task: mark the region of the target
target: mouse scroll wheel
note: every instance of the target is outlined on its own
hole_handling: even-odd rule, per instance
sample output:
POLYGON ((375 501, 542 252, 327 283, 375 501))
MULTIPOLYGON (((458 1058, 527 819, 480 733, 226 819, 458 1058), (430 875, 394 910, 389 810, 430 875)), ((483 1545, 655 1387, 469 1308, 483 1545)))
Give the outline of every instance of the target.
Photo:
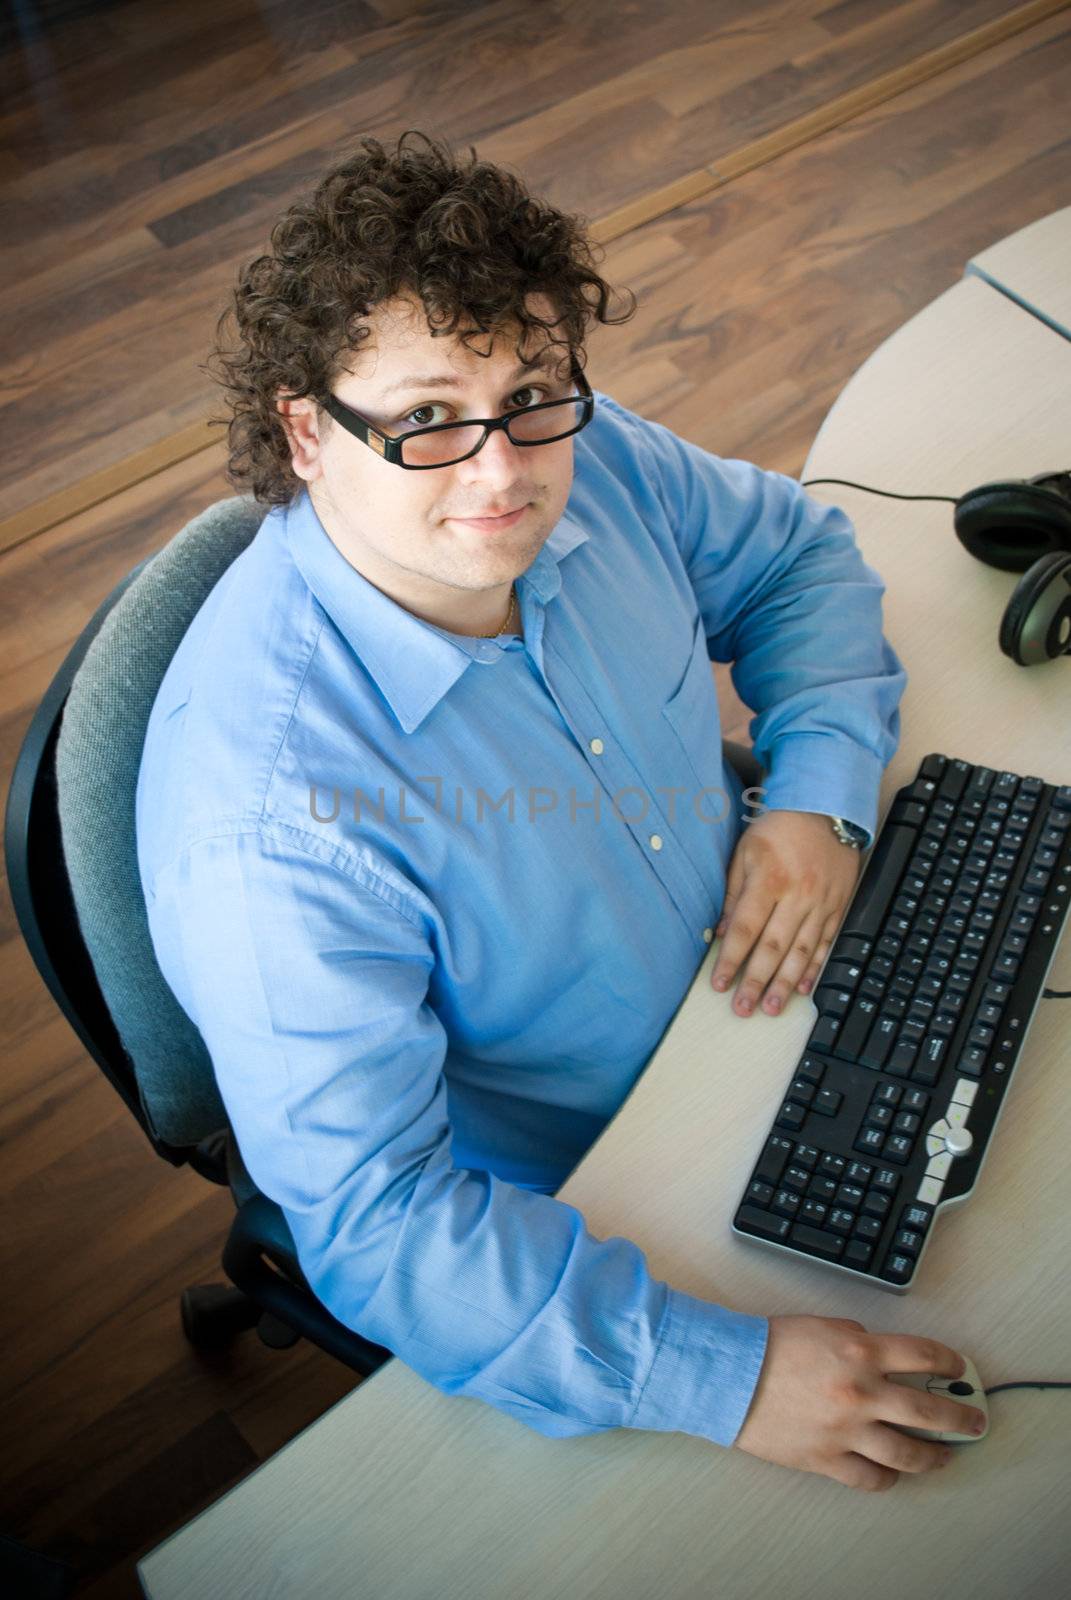
POLYGON ((970 1396, 974 1394, 974 1389, 972 1385, 961 1380, 951 1382, 948 1386, 948 1393, 963 1396, 970 1396))

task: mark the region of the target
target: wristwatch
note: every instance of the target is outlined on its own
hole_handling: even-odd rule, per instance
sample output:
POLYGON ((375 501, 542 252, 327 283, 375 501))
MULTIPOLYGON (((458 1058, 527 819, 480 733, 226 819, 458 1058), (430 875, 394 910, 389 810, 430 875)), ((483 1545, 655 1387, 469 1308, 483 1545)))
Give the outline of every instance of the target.
POLYGON ((854 849, 865 850, 869 844, 869 835, 866 830, 851 822, 832 815, 830 819, 834 832, 841 843, 854 849))

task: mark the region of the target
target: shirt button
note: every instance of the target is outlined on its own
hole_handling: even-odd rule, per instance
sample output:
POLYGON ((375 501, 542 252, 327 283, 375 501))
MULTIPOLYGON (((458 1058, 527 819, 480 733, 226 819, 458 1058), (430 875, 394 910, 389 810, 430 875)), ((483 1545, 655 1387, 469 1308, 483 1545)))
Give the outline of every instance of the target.
POLYGON ((589 742, 589 747, 594 754, 601 755, 604 749, 603 741, 598 738, 594 738, 589 742))
POLYGON ((662 839, 659 835, 655 834, 650 837, 651 847, 655 850, 661 850, 663 843, 662 839))
POLYGON ((707 927, 702 930, 702 936, 704 941, 709 944, 713 939, 713 928, 707 927))

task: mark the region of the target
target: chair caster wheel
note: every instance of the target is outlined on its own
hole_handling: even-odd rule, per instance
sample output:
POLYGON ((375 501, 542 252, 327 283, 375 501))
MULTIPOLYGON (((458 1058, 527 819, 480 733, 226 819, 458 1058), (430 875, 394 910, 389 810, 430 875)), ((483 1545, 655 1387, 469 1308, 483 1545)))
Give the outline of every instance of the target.
POLYGON ((269 1312, 264 1312, 257 1323, 257 1335, 268 1348, 277 1349, 290 1348, 299 1341, 301 1335, 269 1312))
POLYGON ((226 1285, 200 1285, 184 1289, 180 1302, 182 1326, 187 1339, 196 1349, 209 1350, 225 1349, 240 1333, 258 1325, 262 1316, 261 1308, 235 1287, 226 1285))

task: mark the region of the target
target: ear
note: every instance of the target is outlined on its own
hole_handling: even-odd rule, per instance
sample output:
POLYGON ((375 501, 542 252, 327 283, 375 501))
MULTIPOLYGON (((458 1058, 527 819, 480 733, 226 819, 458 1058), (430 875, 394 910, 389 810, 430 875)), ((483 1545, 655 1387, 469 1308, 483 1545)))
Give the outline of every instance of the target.
POLYGON ((308 397, 293 398, 289 391, 279 390, 275 399, 290 449, 292 469, 297 476, 311 483, 323 475, 322 446, 314 401, 308 397))

